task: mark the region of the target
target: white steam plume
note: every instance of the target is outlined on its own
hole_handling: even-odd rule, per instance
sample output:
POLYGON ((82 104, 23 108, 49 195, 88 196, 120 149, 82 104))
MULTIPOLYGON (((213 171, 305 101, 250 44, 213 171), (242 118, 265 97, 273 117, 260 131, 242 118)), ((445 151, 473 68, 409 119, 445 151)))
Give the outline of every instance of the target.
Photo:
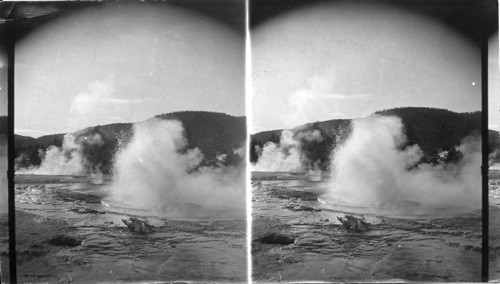
POLYGON ((395 208, 414 201, 422 206, 464 206, 470 208, 479 208, 481 203, 481 177, 480 173, 481 157, 481 143, 475 138, 466 138, 458 148, 465 155, 457 164, 439 164, 435 166, 424 164, 416 166, 423 153, 417 144, 401 150, 401 146, 406 142, 406 137, 403 133, 403 124, 398 117, 374 116, 353 121, 353 131, 345 143, 332 154, 332 177, 329 183, 331 188, 327 194, 328 199, 355 205, 389 208, 395 208))
POLYGON ((90 177, 90 183, 95 184, 101 184, 104 182, 104 178, 102 173, 100 169, 100 164, 96 166, 91 168, 90 177))
POLYGON ((257 161, 253 166, 253 171, 303 171, 308 166, 309 161, 305 154, 301 151, 302 141, 322 141, 321 133, 317 130, 301 132, 296 132, 289 130, 283 130, 278 144, 269 141, 264 145, 262 149, 258 148, 256 150, 259 157, 257 161))
MULTIPOLYGON (((81 136, 77 139, 75 135, 71 134, 65 134, 61 147, 50 145, 46 151, 39 150, 39 154, 42 160, 40 166, 34 166, 27 168, 17 168, 15 173, 22 174, 58 175, 78 175, 85 174, 88 164, 83 155, 83 145, 102 145, 103 142, 101 136, 97 134, 86 136, 81 136)), ((99 173, 101 172, 97 169, 99 173)))
POLYGON ((490 169, 488 170, 499 171, 500 171, 500 163, 491 163, 488 168, 490 169))
POLYGON ((207 208, 222 208, 231 207, 245 211, 245 176, 243 167, 222 167, 212 168, 199 166, 203 159, 203 155, 198 148, 186 149, 187 143, 181 122, 152 119, 142 123, 135 124, 133 129, 134 133, 133 137, 126 147, 117 154, 114 166, 114 180, 110 187, 110 200, 133 208, 152 209, 164 212, 178 212, 185 204, 195 204, 207 208))
POLYGON ((246 143, 244 143, 244 144, 237 148, 232 151, 233 153, 238 155, 243 158, 246 157, 247 150, 246 145, 246 143))

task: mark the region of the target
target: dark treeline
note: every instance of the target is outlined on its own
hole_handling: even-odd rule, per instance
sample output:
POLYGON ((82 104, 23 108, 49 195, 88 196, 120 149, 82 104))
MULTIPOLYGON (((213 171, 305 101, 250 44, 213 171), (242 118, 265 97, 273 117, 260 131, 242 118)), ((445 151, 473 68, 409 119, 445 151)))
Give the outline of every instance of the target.
MULTIPOLYGON (((453 162, 459 160, 463 155, 454 147, 461 144, 462 140, 468 136, 481 137, 481 112, 457 113, 445 109, 414 107, 403 107, 379 111, 374 114, 400 117, 404 125, 407 142, 402 148, 411 145, 418 144, 425 154, 420 163, 435 164, 439 162, 453 162), (448 150, 448 154, 444 160, 438 153, 448 150)), ((332 151, 344 142, 351 132, 351 119, 336 119, 306 124, 293 130, 296 136, 301 132, 319 130, 323 138, 322 143, 302 141, 302 150, 307 159, 312 162, 319 161, 319 166, 323 171, 329 168, 332 151)), ((250 158, 252 163, 257 162, 259 157, 255 146, 263 147, 268 142, 279 143, 282 129, 262 132, 251 135, 250 158)), ((303 165, 306 167, 311 165, 303 165)))
MULTIPOLYGON (((246 117, 236 117, 220 113, 199 111, 183 111, 158 115, 155 117, 165 120, 177 120, 182 123, 188 143, 187 148, 181 151, 198 147, 205 156, 201 166, 212 166, 219 165, 216 157, 222 154, 227 156, 223 165, 235 165, 244 159, 233 151, 244 145, 246 137, 246 117)), ((133 135, 133 123, 116 123, 114 124, 100 125, 86 128, 73 133, 76 140, 80 141, 84 137, 99 135, 102 141, 92 144, 80 143, 83 155, 89 167, 98 167, 104 173, 112 173, 114 157, 118 150, 129 142, 133 135)), ((63 143, 65 134, 54 134, 34 138, 15 134, 15 143, 16 163, 18 167, 40 166, 43 153, 51 146, 61 147, 63 143)))

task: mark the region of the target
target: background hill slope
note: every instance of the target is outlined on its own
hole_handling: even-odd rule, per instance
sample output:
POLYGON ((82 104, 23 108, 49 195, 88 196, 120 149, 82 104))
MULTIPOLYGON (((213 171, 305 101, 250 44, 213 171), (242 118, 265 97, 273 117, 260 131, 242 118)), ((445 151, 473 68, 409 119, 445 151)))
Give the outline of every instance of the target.
MULTIPOLYGON (((461 144, 462 139, 468 136, 481 136, 481 112, 463 113, 458 113, 443 109, 415 107, 405 107, 379 111, 376 115, 395 116, 401 118, 408 140, 407 145, 418 144, 425 154, 421 162, 432 163, 437 163, 441 151, 452 151, 448 160, 458 159, 453 147, 461 144)), ((320 161, 319 165, 322 170, 329 168, 331 152, 348 137, 351 131, 351 119, 334 119, 306 124, 292 129, 296 136, 300 133, 316 130, 320 132, 323 138, 321 145, 321 151, 311 151, 311 142, 303 141, 302 146, 308 161, 320 161)), ((256 133, 251 135, 251 142, 250 157, 252 162, 258 161, 258 155, 255 146, 263 147, 268 142, 278 143, 283 129, 275 130, 256 133)))
MULTIPOLYGON (((179 120, 183 125, 188 143, 187 148, 199 148, 205 156, 202 165, 212 166, 217 162, 216 157, 221 154, 226 154, 225 164, 234 164, 243 159, 233 151, 244 145, 246 137, 246 118, 232 116, 221 113, 198 111, 182 111, 158 115, 155 117, 164 120, 179 120)), ((115 153, 121 146, 125 146, 133 135, 133 123, 115 123, 117 124, 100 125, 86 128, 73 133, 75 140, 96 135, 100 136, 102 143, 90 145, 83 144, 83 152, 85 159, 93 165, 100 165, 101 171, 109 174, 112 170, 112 166, 115 153)), ((37 166, 41 164, 40 150, 46 151, 51 145, 61 147, 64 139, 65 133, 42 136, 37 138, 15 135, 16 166, 23 167, 37 166)))

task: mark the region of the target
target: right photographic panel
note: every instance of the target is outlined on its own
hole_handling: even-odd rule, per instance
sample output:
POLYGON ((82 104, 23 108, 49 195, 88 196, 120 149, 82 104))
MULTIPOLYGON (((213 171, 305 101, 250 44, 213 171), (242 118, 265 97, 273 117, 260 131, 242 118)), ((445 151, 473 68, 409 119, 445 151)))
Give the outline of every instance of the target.
POLYGON ((488 105, 488 141, 489 147, 488 151, 489 157, 488 163, 489 195, 489 258, 489 280, 500 281, 500 137, 499 133, 500 129, 500 81, 499 58, 499 37, 497 32, 490 36, 488 42, 488 92, 489 96, 488 105))
MULTIPOLYGON (((498 31, 498 7, 496 1, 332 1, 290 1, 250 0, 250 24, 252 67, 252 125, 250 143, 252 210, 252 238, 253 280, 257 282, 302 281, 482 281, 482 132, 482 44, 489 39, 493 42, 498 31)), ((491 131, 497 142, 492 147, 492 160, 500 161, 498 150, 498 132, 491 131)), ((492 222, 500 215, 500 207, 492 207, 490 214, 492 222)), ((490 232, 500 236, 500 228, 490 224, 490 232)), ((500 181, 491 180, 491 187, 500 187, 500 181)), ((495 278, 498 262, 489 274, 495 278)), ((499 111, 497 103, 489 112, 499 111)), ((490 250, 493 258, 496 250, 490 250)))

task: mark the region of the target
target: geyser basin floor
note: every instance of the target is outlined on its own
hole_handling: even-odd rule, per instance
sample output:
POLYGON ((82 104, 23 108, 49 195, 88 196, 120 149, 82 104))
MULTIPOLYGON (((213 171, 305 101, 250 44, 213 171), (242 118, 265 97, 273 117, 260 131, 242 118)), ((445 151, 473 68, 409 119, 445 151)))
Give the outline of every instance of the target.
POLYGON ((366 214, 367 208, 341 208, 318 202, 317 199, 325 190, 320 182, 308 182, 306 175, 286 175, 280 173, 252 173, 253 230, 252 243, 253 267, 253 277, 258 282, 311 280, 326 281, 372 281, 398 279, 417 281, 481 281, 481 211, 444 216, 435 214, 408 216, 387 215, 387 212, 366 214), (337 220, 337 216, 342 217, 346 214, 355 214, 364 210, 367 221, 373 224, 371 231, 362 234, 347 231, 337 220), (264 243, 260 241, 263 236, 270 236, 273 232, 295 239, 294 243, 289 245, 264 243))
POLYGON ((20 282, 54 282, 70 280, 74 282, 99 282, 154 280, 180 280, 244 282, 246 278, 246 221, 244 215, 235 214, 218 218, 216 214, 207 213, 205 218, 187 216, 179 217, 140 216, 135 209, 132 214, 102 205, 101 200, 106 197, 103 186, 88 184, 88 177, 51 176, 16 176, 16 211, 18 262, 18 278, 20 282), (132 216, 145 218, 155 226, 154 233, 147 235, 132 234, 121 221, 132 216), (83 242, 80 246, 66 246, 48 241, 60 235, 83 242))

